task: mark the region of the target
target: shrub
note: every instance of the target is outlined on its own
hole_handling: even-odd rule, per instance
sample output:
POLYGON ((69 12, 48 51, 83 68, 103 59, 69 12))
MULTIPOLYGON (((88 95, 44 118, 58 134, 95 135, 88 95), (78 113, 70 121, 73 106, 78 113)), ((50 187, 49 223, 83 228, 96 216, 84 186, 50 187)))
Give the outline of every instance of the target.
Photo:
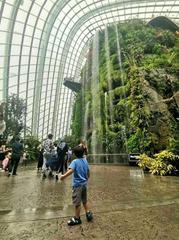
POLYGON ((153 159, 148 156, 145 154, 141 154, 140 156, 139 154, 138 166, 140 167, 145 171, 150 169, 153 159))
POLYGON ((32 161, 36 161, 38 157, 39 152, 39 148, 40 142, 37 137, 30 135, 28 135, 24 140, 25 150, 27 154, 29 160, 32 161))
POLYGON ((170 175, 175 169, 175 168, 172 164, 168 164, 159 159, 155 159, 154 162, 153 160, 150 168, 150 171, 148 171, 155 175, 159 175, 161 176, 166 175, 170 175))
POLYGON ((138 164, 143 170, 149 169, 149 172, 155 175, 161 175, 159 176, 167 175, 171 175, 176 168, 176 167, 178 164, 179 160, 179 156, 172 153, 166 150, 163 151, 159 153, 155 154, 154 154, 153 158, 148 157, 146 154, 143 154, 139 156, 139 160, 138 164))
POLYGON ((163 151, 159 153, 155 154, 154 153, 154 158, 157 160, 159 160, 167 164, 174 163, 176 160, 176 155, 173 154, 173 153, 166 150, 163 151))

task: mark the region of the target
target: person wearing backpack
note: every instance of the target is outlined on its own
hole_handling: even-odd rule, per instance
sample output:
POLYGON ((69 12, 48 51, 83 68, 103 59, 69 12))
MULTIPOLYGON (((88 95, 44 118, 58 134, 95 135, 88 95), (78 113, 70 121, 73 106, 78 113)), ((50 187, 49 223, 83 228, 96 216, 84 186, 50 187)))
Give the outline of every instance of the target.
POLYGON ((62 174, 67 171, 66 158, 67 158, 68 146, 64 139, 61 139, 59 146, 57 148, 58 159, 60 163, 59 173, 60 171, 62 174))

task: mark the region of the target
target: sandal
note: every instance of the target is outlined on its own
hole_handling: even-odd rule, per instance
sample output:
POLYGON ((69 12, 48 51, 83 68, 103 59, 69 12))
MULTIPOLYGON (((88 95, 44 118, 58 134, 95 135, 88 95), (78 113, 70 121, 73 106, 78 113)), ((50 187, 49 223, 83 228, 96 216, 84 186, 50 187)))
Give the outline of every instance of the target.
POLYGON ((72 217, 68 222, 68 225, 71 226, 77 225, 82 223, 81 219, 79 218, 72 217))
POLYGON ((92 212, 88 211, 86 214, 86 218, 88 222, 92 221, 93 220, 93 216, 92 212))

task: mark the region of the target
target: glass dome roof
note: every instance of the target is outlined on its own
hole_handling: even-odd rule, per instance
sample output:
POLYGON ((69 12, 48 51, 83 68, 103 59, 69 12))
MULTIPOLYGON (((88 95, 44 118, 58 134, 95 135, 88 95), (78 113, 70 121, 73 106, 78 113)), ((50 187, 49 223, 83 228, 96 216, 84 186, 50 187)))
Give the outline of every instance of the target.
POLYGON ((175 23, 179 24, 179 0, 164 1, 154 0, 148 1, 140 0, 136 1, 130 0, 30 0, 0 0, 0 47, 1 51, 0 58, 0 99, 5 101, 8 95, 15 94, 26 100, 27 108, 26 126, 31 128, 33 134, 37 135, 41 138, 46 136, 50 132, 54 133, 55 138, 70 134, 70 130, 73 102, 75 94, 69 89, 63 85, 64 79, 70 79, 76 82, 80 82, 80 72, 83 65, 90 41, 96 31, 104 28, 107 24, 139 18, 147 22, 158 16, 165 16, 171 19, 175 23))

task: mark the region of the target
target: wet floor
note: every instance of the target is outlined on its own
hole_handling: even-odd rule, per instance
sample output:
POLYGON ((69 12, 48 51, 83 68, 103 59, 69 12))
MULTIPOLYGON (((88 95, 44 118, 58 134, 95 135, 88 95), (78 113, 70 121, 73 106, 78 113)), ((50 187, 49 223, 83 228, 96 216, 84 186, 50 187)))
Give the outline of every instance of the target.
POLYGON ((69 217, 73 215, 73 207, 71 203, 71 179, 70 177, 63 182, 57 182, 53 179, 48 179, 42 180, 40 174, 33 168, 19 169, 18 176, 11 177, 7 177, 4 173, 0 173, 0 240, 25 240, 29 239, 35 240, 82 239, 118 239, 125 240, 162 239, 179 240, 179 177, 162 177, 145 174, 137 167, 102 165, 91 165, 91 177, 89 181, 89 202, 94 214, 94 221, 88 224, 85 219, 84 213, 82 210, 82 225, 73 227, 68 227, 66 223, 69 217))

